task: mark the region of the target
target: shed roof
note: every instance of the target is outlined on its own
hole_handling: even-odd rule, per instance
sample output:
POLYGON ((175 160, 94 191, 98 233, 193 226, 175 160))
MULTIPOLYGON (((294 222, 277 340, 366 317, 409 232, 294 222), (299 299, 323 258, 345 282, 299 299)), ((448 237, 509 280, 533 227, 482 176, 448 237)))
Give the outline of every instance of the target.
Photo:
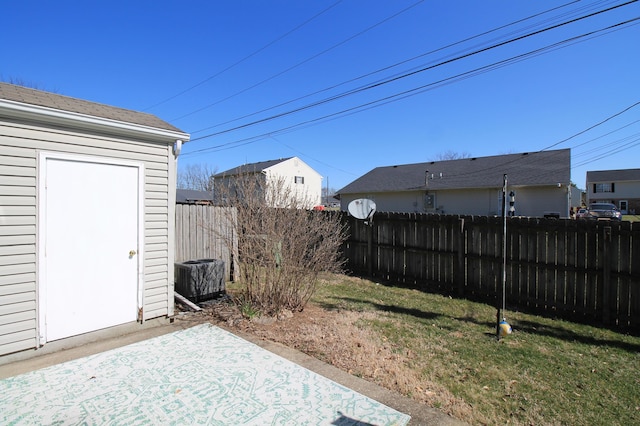
POLYGON ((623 169, 621 170, 613 170, 591 171, 587 171, 587 183, 600 182, 610 182, 633 181, 640 181, 640 169, 623 169))
POLYGON ((570 149, 556 150, 461 159, 379 167, 375 168, 338 191, 339 194, 358 193, 393 192, 431 189, 436 190, 502 187, 503 175, 507 173, 509 186, 540 186, 570 183, 570 149))
POLYGON ((0 99, 59 110, 69 112, 112 120, 176 132, 182 132, 181 130, 151 114, 115 107, 53 93, 11 84, 0 82, 0 99))

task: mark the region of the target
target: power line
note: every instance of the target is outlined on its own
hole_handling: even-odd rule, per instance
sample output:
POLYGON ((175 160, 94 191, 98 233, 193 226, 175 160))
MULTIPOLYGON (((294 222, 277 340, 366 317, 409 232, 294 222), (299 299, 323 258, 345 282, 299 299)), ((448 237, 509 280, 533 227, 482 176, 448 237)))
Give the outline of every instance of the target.
MULTIPOLYGON (((586 37, 596 37, 596 33, 607 31, 611 32, 619 30, 621 26, 635 22, 640 18, 636 17, 632 19, 575 37, 514 57, 439 81, 425 86, 431 86, 439 84, 451 84, 442 82, 449 80, 468 78, 481 72, 487 72, 493 69, 521 60, 526 57, 540 55, 545 50, 549 51, 557 49, 566 42, 576 43, 586 37)), ((321 120, 325 121, 336 118, 337 114, 355 113, 355 109, 371 108, 371 103, 367 103, 322 117, 300 123, 281 129, 238 141, 231 142, 214 147, 205 148, 196 152, 208 151, 214 149, 218 150, 234 148, 256 142, 267 137, 275 138, 272 135, 287 133, 296 128, 307 127, 321 120)), ((599 148, 593 152, 601 151, 612 145, 617 145, 621 142, 626 142, 625 144, 616 148, 586 159, 571 169, 578 167, 638 146, 640 143, 637 134, 599 148)), ((573 135, 548 146, 537 152, 549 150, 561 144, 565 143, 598 127, 621 115, 639 105, 639 101, 573 135)), ((392 97, 407 96, 407 91, 390 96, 392 97)), ((390 102, 389 97, 374 102, 390 102)), ((574 148, 586 144, 586 143, 577 144, 574 148)), ((424 87, 424 86, 410 90, 414 91, 424 87)))
POLYGON ((339 4, 343 0, 338 0, 338 1, 329 6, 297 26, 246 56, 216 73, 180 92, 148 107, 143 111, 147 111, 174 99, 204 84, 226 72, 242 63, 273 45, 303 27, 339 4))
MULTIPOLYGON (((419 70, 406 73, 401 76, 388 79, 382 82, 376 83, 346 92, 291 110, 220 131, 208 134, 191 140, 192 142, 227 133, 259 124, 299 112, 361 92, 379 87, 441 66, 485 52, 530 37, 600 14, 638 1, 639 0, 632 0, 632 1, 593 13, 558 24, 501 42, 453 58, 442 61, 436 64, 424 67, 419 70)), ((606 28, 609 29, 638 20, 638 17, 606 28)))
POLYGON ((543 150, 549 149, 562 143, 566 142, 599 126, 616 117, 637 106, 640 105, 640 101, 634 104, 615 114, 607 118, 602 121, 597 123, 592 126, 577 133, 548 147, 543 150))
MULTIPOLYGON (((574 138, 598 127, 604 124, 614 118, 622 114, 639 105, 640 105, 640 101, 628 107, 583 130, 580 131, 573 135, 558 142, 552 144, 538 151, 530 153, 528 157, 537 153, 544 152, 562 143, 564 143, 574 138)), ((594 159, 590 159, 572 167, 572 169, 606 157, 620 152, 624 149, 620 149, 616 151, 604 154, 599 157, 594 159)), ((483 169, 465 173, 461 173, 454 175, 449 175, 449 177, 460 177, 489 170, 491 169, 483 169)), ((506 161, 498 166, 506 166, 517 162, 522 161, 523 157, 518 157, 512 160, 506 161)), ((632 145, 626 144, 628 149, 639 144, 632 145)), ((639 140, 637 138, 634 142, 639 140)), ((621 128, 627 127, 626 125, 621 128)), ((635 137, 636 135, 631 136, 635 137)))
MULTIPOLYGON (((622 114, 639 105, 640 105, 640 100, 632 105, 626 108, 585 129, 580 131, 573 135, 558 142, 552 144, 538 151, 532 153, 529 155, 534 155, 539 152, 545 152, 558 145, 566 142, 595 128, 600 126, 614 118, 622 114)), ((501 166, 508 165, 523 159, 519 157, 515 159, 499 165, 501 166)), ((471 174, 471 172, 454 175, 457 177, 471 174)), ((485 171, 490 169, 484 170, 477 170, 472 173, 475 173, 485 171)), ((589 163, 587 162, 583 163, 585 164, 579 164, 582 165, 589 163)), ((579 167, 578 165, 573 167, 579 167)))
MULTIPOLYGON (((574 149, 588 144, 595 141, 603 138, 617 132, 633 125, 640 122, 640 120, 637 120, 620 127, 602 135, 579 144, 572 147, 572 149, 574 149)), ((585 155, 584 153, 582 154, 577 154, 573 156, 575 157, 585 155)))
MULTIPOLYGON (((190 155, 207 151, 218 151, 246 145, 274 135, 286 133, 298 128, 304 127, 337 118, 339 116, 349 115, 379 106, 427 91, 440 86, 464 79, 523 60, 528 56, 536 56, 547 50, 554 50, 564 43, 573 42, 587 36, 592 36, 597 33, 607 31, 629 22, 638 21, 640 17, 598 30, 564 40, 542 48, 469 71, 434 82, 380 99, 326 115, 321 117, 305 121, 275 131, 271 131, 264 134, 201 149, 183 154, 190 155)), ((542 150, 547 150, 561 143, 568 141, 590 129, 588 129, 542 150)), ((594 128, 613 118, 614 117, 610 117, 591 127, 594 128)), ((621 114, 637 105, 637 103, 616 114, 616 116, 621 114)))
POLYGON ((305 95, 284 102, 258 111, 201 129, 190 132, 192 135, 207 130, 237 121, 278 108, 292 103, 336 88, 365 78, 388 70, 413 61, 420 58, 433 54, 464 43, 498 31, 503 29, 557 10, 563 8, 579 1, 575 0, 567 3, 529 16, 475 35, 429 51, 413 57, 345 81, 305 95))
POLYGON ((609 147, 613 145, 618 145, 622 142, 626 142, 624 144, 616 148, 589 158, 582 161, 572 167, 573 168, 580 167, 627 150, 635 147, 640 145, 640 133, 637 133, 615 141, 608 144, 604 147, 592 150, 592 152, 600 151, 609 147))
POLYGON ((255 84, 215 102, 171 120, 172 121, 176 121, 197 113, 237 96, 276 78, 336 48, 383 24, 418 5, 425 0, 419 0, 419 1, 363 30, 336 44, 306 59, 255 84))
POLYGON ((346 174, 354 175, 355 176, 356 174, 336 167, 322 161, 310 156, 283 142, 271 135, 270 138, 282 145, 304 157, 323 165, 327 167, 346 174))

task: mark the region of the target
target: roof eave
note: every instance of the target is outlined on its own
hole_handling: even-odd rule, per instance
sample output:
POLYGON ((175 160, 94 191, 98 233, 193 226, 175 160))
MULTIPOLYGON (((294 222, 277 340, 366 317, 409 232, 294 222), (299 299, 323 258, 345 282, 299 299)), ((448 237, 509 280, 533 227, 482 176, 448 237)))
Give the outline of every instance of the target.
POLYGON ((41 121, 46 123, 57 124, 63 123, 75 127, 80 127, 88 129, 103 130, 108 129, 112 132, 127 135, 139 135, 151 136, 154 138, 161 139, 167 143, 173 143, 177 140, 184 142, 188 142, 191 136, 187 133, 136 124, 105 118, 57 109, 36 105, 23 103, 4 99, 0 99, 0 115, 5 115, 11 117, 26 119, 32 119, 36 117, 41 121))
MULTIPOLYGON (((347 195, 352 194, 380 194, 404 192, 447 191, 476 190, 497 189, 503 188, 501 183, 497 185, 469 186, 453 187, 447 187, 433 186, 429 187, 425 186, 412 188, 384 189, 365 189, 342 191, 344 190, 337 191, 337 194, 347 195)), ((556 187, 560 184, 565 187, 568 184, 561 182, 547 183, 522 183, 514 185, 509 185, 509 188, 528 188, 537 187, 541 188, 556 187)))

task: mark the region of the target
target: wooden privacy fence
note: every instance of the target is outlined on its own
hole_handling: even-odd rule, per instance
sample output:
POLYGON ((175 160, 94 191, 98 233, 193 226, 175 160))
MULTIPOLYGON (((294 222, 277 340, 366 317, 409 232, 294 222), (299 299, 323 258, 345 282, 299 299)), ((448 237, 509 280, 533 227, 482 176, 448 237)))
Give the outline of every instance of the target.
MULTIPOLYGON (((523 308, 533 312, 548 314, 576 321, 598 322, 623 328, 640 328, 640 223, 531 218, 509 218, 507 222, 506 265, 506 285, 507 309, 523 308)), ((344 246, 347 265, 353 271, 404 285, 456 295, 473 300, 501 303, 503 260, 502 249, 503 219, 499 217, 467 217, 447 215, 376 213, 372 225, 344 214, 350 235, 344 246)))
POLYGON ((176 204, 175 240, 175 262, 183 262, 188 260, 207 259, 219 259, 225 261, 225 275, 228 280, 234 280, 238 269, 237 261, 238 245, 235 228, 236 218, 235 209, 228 207, 221 207, 206 205, 198 205, 176 204))

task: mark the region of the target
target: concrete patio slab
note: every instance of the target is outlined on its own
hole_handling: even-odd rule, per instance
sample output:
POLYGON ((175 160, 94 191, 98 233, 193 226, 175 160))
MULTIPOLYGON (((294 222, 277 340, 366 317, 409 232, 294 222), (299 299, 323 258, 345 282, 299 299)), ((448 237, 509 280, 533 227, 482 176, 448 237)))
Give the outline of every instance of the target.
MULTIPOLYGON (((264 341, 251 336, 235 333, 240 337, 307 369, 327 378, 339 385, 394 409, 394 410, 411 416, 410 425, 454 425, 463 424, 437 410, 358 378, 297 351, 276 343, 264 341)), ((115 337, 92 342, 81 346, 53 352, 32 358, 14 362, 0 366, 0 379, 10 377, 83 357, 101 353, 116 348, 188 328, 195 324, 191 321, 178 321, 174 323, 140 330, 134 333, 128 333, 115 337)), ((336 418, 332 420, 345 422, 355 420, 345 415, 341 418, 336 418)), ((360 420, 360 423, 336 423, 339 424, 366 424, 360 420)), ((5 412, 4 406, 0 411, 5 412)), ((386 424, 384 423, 369 423, 373 424, 386 424)))

